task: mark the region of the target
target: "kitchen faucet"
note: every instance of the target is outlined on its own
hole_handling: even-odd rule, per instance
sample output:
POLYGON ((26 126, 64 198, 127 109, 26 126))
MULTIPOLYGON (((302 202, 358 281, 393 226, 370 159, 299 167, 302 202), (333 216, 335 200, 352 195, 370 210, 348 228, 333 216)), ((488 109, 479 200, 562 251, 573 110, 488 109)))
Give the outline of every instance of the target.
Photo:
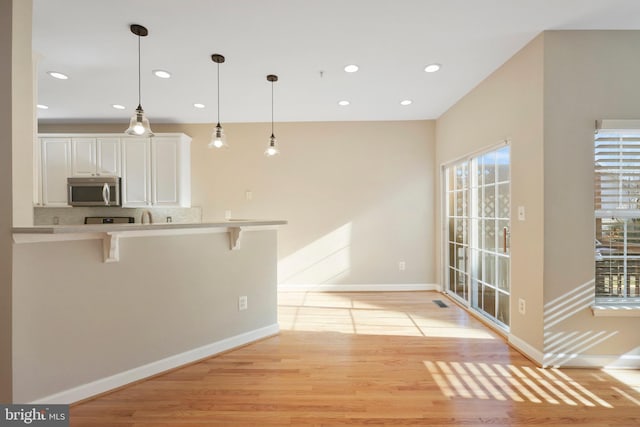
POLYGON ((140 222, 143 224, 152 224, 153 222, 153 218, 151 212, 148 210, 146 209, 142 212, 140 222), (146 217, 146 221, 145 223, 145 219, 146 217))

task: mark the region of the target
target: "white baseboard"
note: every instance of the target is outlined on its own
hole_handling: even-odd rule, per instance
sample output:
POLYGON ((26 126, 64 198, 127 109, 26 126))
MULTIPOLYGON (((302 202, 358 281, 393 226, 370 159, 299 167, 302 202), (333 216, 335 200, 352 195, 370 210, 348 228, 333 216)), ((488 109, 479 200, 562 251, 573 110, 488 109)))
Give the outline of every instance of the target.
POLYGON ((535 348, 525 341, 512 334, 509 334, 508 339, 509 344, 513 346, 517 350, 522 353, 528 358, 536 363, 540 366, 543 366, 544 353, 535 348))
POLYGON ((544 367, 573 368, 599 368, 632 369, 640 369, 640 355, 624 355, 620 356, 608 355, 593 355, 571 354, 557 354, 549 353, 545 355, 545 362, 544 367))
POLYGON ((606 368, 629 369, 640 369, 640 355, 633 355, 627 354, 619 356, 611 355, 599 355, 567 354, 543 353, 523 340, 511 334, 508 338, 510 344, 515 348, 540 366, 547 368, 606 368))
POLYGON ((32 402, 32 404, 68 404, 82 400, 148 377, 194 362, 279 333, 278 323, 231 337, 169 357, 135 368, 104 378, 47 396, 32 402))
POLYGON ((405 291, 440 291, 440 286, 436 284, 282 284, 278 285, 278 292, 307 292, 311 291, 316 292, 382 292, 405 291))

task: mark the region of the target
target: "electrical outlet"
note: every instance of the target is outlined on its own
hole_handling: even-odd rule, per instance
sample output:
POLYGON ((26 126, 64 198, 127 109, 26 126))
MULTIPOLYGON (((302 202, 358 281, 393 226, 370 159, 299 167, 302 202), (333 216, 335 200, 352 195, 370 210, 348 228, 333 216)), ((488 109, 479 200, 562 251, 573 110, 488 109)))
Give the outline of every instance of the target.
POLYGON ((398 267, 399 271, 405 271, 406 267, 406 265, 405 261, 399 261, 398 263, 398 267))
POLYGON ((238 301, 238 311, 242 311, 247 310, 248 306, 248 301, 247 296, 239 296, 238 301))
POLYGON ((225 210, 225 215, 224 215, 226 220, 230 219, 232 214, 231 211, 232 210, 225 210))
POLYGON ((520 314, 524 315, 526 312, 526 304, 524 299, 520 298, 518 301, 518 310, 520 314))

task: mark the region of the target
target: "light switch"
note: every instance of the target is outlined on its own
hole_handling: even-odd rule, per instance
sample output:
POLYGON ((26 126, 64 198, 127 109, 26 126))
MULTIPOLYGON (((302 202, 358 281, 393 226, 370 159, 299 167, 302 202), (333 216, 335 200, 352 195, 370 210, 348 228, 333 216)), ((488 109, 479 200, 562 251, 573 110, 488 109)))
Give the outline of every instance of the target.
POLYGON ((525 207, 523 206, 518 206, 518 220, 521 221, 525 221, 525 207))
POLYGON ((245 197, 246 201, 251 201, 252 199, 252 191, 246 191, 245 193, 245 197))

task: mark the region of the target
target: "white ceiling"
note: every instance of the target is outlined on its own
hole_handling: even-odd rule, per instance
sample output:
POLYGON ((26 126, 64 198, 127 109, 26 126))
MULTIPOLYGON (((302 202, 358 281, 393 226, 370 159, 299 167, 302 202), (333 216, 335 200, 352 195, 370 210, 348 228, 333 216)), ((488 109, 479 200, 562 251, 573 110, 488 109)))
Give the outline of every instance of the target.
POLYGON ((49 110, 38 110, 38 118, 45 122, 122 122, 124 127, 137 104, 137 39, 128 28, 133 22, 147 27, 150 35, 142 40, 142 103, 151 123, 215 123, 216 113, 216 64, 209 58, 214 52, 224 55, 227 61, 221 65, 221 122, 268 122, 271 118, 271 88, 265 77, 272 72, 281 78, 275 85, 275 121, 408 120, 437 118, 544 29, 640 29, 640 0, 171 0, 34 0, 33 46, 38 58, 38 103, 49 105, 49 110), (46 71, 59 71, 71 76, 66 82, 48 77, 46 71), (152 75, 154 69, 169 70, 174 76, 166 81, 152 75), (433 62, 442 64, 441 72, 425 74, 424 67, 433 62), (352 75, 342 71, 347 64, 357 64, 361 69, 352 75), (336 104, 342 98, 352 102, 346 108, 336 104), (202 111, 192 107, 196 101, 207 105, 202 111), (398 102, 410 98, 414 103, 403 107, 398 102), (127 107, 120 112, 110 106, 117 103, 127 107))

